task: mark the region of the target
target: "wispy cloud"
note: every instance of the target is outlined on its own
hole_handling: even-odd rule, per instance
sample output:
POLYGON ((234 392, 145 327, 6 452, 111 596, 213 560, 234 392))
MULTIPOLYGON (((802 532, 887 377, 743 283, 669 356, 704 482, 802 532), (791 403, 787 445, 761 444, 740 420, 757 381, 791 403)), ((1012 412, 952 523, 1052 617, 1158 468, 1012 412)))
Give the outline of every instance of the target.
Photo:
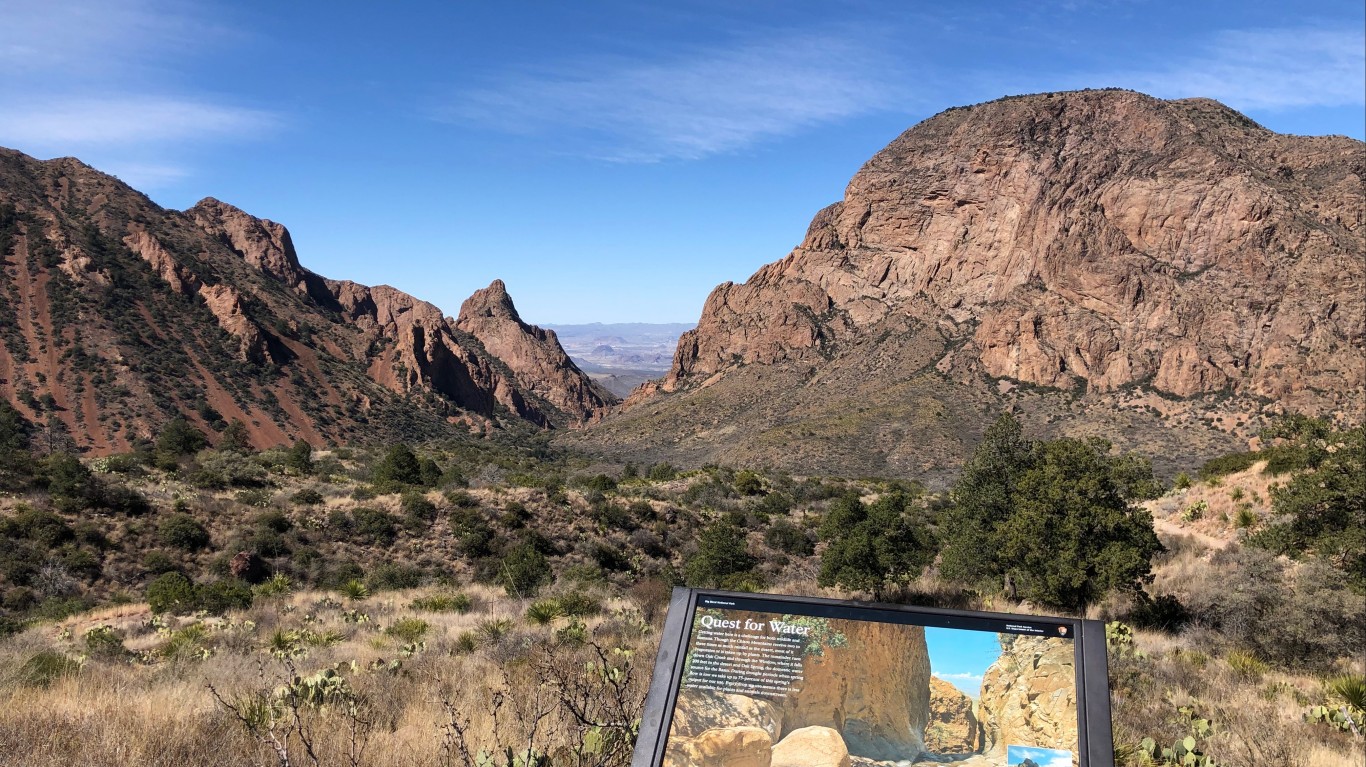
POLYGON ((1288 28, 1223 32, 1197 52, 1145 70, 1114 73, 1108 81, 1167 98, 1208 96, 1240 109, 1282 109, 1323 106, 1351 106, 1366 103, 1366 34, 1360 29, 1288 28))
POLYGON ((963 673, 944 673, 935 671, 933 676, 949 682, 972 697, 977 697, 980 693, 983 678, 983 674, 963 673))
POLYGON ((12 106, 0 116, 0 140, 47 148, 69 147, 76 150, 87 147, 256 135, 273 127, 279 123, 272 113, 171 97, 132 96, 119 98, 79 97, 12 106))
POLYGON ((456 103, 440 111, 439 119, 528 135, 552 135, 574 144, 569 151, 627 162, 692 159, 743 149, 763 140, 899 105, 906 89, 896 76, 901 67, 867 43, 869 35, 791 35, 769 40, 703 49, 665 61, 613 58, 564 63, 552 72, 525 72, 508 75, 488 86, 460 94, 456 103))
POLYGON ((46 0, 40 4, 23 0, 0 0, 0 70, 0 143, 42 156, 78 154, 107 168, 125 168, 124 180, 153 187, 174 183, 190 172, 182 159, 187 149, 209 142, 262 137, 283 124, 280 115, 229 101, 185 83, 182 73, 202 51, 224 45, 239 35, 213 18, 198 0, 46 0))

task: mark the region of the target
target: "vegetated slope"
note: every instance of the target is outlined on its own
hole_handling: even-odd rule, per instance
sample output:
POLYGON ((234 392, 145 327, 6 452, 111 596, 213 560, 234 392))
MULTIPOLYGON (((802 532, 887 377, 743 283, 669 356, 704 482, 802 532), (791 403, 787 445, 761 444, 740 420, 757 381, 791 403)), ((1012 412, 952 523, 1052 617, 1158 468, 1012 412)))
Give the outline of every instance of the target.
POLYGON ((709 296, 696 329, 682 336, 669 375, 630 398, 625 411, 572 441, 589 447, 688 458, 706 454, 803 470, 862 471, 912 475, 957 462, 978 435, 936 416, 925 436, 915 402, 982 425, 991 411, 1014 407, 1023 421, 1048 433, 1097 434, 1151 455, 1179 455, 1192 462, 1229 449, 1253 433, 1266 414, 1288 409, 1358 421, 1363 394, 1365 212, 1366 145, 1349 138, 1280 136, 1212 100, 1164 101, 1128 91, 1087 91, 1017 97, 946 111, 908 130, 870 160, 850 182, 843 200, 817 213, 800 247, 739 285, 724 283, 709 296))
POLYGON ((440 435, 459 423, 464 428, 525 421, 543 427, 582 423, 614 399, 576 370, 553 337, 521 323, 513 312, 465 329, 446 319, 438 308, 395 289, 327 279, 301 267, 286 228, 210 198, 183 212, 163 209, 130 187, 69 157, 44 162, 0 148, 0 393, 35 424, 46 425, 47 439, 102 453, 123 450, 178 414, 209 433, 236 418, 247 424, 253 444, 262 447, 301 438, 314 442, 440 435), (519 355, 501 355, 520 334, 519 355), (557 370, 553 381, 539 378, 548 367, 557 370))

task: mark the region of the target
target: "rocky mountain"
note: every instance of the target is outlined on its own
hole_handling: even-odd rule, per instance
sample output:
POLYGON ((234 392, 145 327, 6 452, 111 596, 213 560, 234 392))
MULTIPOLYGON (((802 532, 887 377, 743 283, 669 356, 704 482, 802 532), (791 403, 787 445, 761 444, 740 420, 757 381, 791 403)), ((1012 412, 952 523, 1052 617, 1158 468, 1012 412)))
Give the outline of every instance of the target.
POLYGON ((121 182, 72 158, 38 161, 14 150, 0 151, 0 392, 52 440, 99 453, 123 450, 179 415, 211 435, 232 419, 243 420, 257 448, 287 442, 434 436, 462 429, 528 422, 540 427, 577 425, 592 420, 612 399, 576 369, 552 335, 521 322, 500 282, 467 301, 468 319, 450 321, 438 308, 395 289, 327 279, 302 267, 286 228, 210 198, 183 212, 163 209, 121 182))
POLYGON ((1150 453, 1198 457, 1238 446, 1268 412, 1290 409, 1359 421, 1366 336, 1363 179, 1366 175, 1366 146, 1350 138, 1282 136, 1211 100, 1164 101, 1133 92, 1111 90, 1024 96, 943 112, 911 128, 872 158, 852 179, 842 200, 817 213, 799 247, 739 285, 724 283, 708 297, 697 328, 681 337, 669 375, 633 396, 625 412, 578 441, 609 451, 616 444, 687 460, 700 453, 791 468, 922 474, 956 462, 976 435, 943 428, 944 420, 981 424, 989 413, 1010 407, 1043 432, 1099 435, 1150 453))

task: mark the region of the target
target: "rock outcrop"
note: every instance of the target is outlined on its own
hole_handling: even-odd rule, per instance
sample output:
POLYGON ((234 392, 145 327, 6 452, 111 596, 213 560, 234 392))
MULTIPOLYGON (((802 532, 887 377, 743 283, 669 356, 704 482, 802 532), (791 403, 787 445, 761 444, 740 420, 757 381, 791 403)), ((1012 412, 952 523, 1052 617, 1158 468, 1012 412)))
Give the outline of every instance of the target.
POLYGON ((1009 744, 1023 744, 1070 751, 1076 755, 1078 747, 1078 724, 1076 704, 1075 648, 1073 642, 1055 638, 1012 635, 1002 635, 1003 654, 985 671, 980 702, 980 713, 986 741, 986 753, 1004 759, 1009 744))
POLYGON ((579 423, 599 418, 617 398, 594 383, 577 368, 561 346, 554 332, 530 325, 522 321, 501 280, 494 280, 487 288, 478 290, 462 304, 455 327, 475 337, 489 353, 505 364, 520 387, 539 396, 579 423))
POLYGON ((1129 91, 1091 91, 1013 97, 943 112, 911 128, 868 161, 849 183, 842 200, 817 213, 801 243, 783 259, 762 267, 742 284, 720 284, 707 299, 696 328, 681 337, 668 376, 639 390, 603 427, 570 440, 587 448, 689 464, 720 460, 816 473, 893 474, 937 482, 970 452, 981 425, 1008 409, 1043 436, 1097 436, 1153 456, 1184 456, 1189 463, 1157 465, 1167 476, 1244 445, 1270 417, 1287 409, 1359 422, 1366 383, 1361 361, 1366 349, 1366 266, 1360 256, 1366 248, 1366 144, 1349 138, 1278 135, 1216 102, 1200 99, 1165 101, 1129 91))
POLYGON ((387 286, 372 287, 324 278, 302 267, 287 228, 210 198, 183 212, 163 209, 126 185, 71 158, 42 161, 0 148, 0 393, 32 422, 47 423, 68 447, 100 453, 128 449, 135 439, 152 437, 167 420, 182 415, 212 438, 231 420, 243 421, 256 448, 284 443, 432 437, 523 420, 544 427, 571 426, 591 420, 614 398, 602 395, 545 332, 519 321, 506 291, 499 289, 498 312, 460 330, 434 306, 387 286))
POLYGON ((787 735, 772 748, 771 767, 851 767, 850 753, 841 735, 837 730, 828 727, 810 726, 795 730, 787 735))
POLYGON ((929 715, 930 665, 923 627, 843 620, 838 625, 846 640, 840 647, 825 647, 820 655, 807 655, 802 666, 804 678, 798 690, 784 701, 782 723, 784 734, 812 726, 833 728, 841 734, 850 754, 877 760, 899 761, 913 759, 925 751, 924 734, 929 715))
POLYGON ((926 750, 936 754, 970 754, 980 752, 984 746, 983 732, 977 716, 976 706, 973 700, 952 684, 936 677, 931 677, 930 684, 929 720, 925 730, 926 750))
POLYGON ((665 389, 699 382, 736 364, 771 363, 829 350, 896 313, 952 325, 967 344, 958 352, 989 375, 1047 387, 1108 392, 1140 384, 1179 398, 1227 392, 1279 400, 1289 407, 1324 411, 1362 398, 1360 364, 1366 318, 1359 297, 1363 288, 1363 144, 1343 137, 1310 138, 1278 135, 1209 100, 1163 101, 1132 92, 1104 91, 1018 97, 942 113, 912 128, 871 159, 850 182, 844 200, 818 213, 801 245, 783 260, 764 267, 743 285, 723 284, 708 298, 698 328, 681 341, 665 389))

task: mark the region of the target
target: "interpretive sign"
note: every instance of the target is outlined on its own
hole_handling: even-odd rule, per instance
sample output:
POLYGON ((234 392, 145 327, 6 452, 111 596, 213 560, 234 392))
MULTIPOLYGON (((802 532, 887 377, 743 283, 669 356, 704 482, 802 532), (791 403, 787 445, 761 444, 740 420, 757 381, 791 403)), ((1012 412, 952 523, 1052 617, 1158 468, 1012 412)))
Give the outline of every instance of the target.
POLYGON ((674 589, 631 767, 880 767, 954 764, 964 767, 1113 767, 1104 625, 1099 621, 885 605, 814 598, 685 589, 674 589))

